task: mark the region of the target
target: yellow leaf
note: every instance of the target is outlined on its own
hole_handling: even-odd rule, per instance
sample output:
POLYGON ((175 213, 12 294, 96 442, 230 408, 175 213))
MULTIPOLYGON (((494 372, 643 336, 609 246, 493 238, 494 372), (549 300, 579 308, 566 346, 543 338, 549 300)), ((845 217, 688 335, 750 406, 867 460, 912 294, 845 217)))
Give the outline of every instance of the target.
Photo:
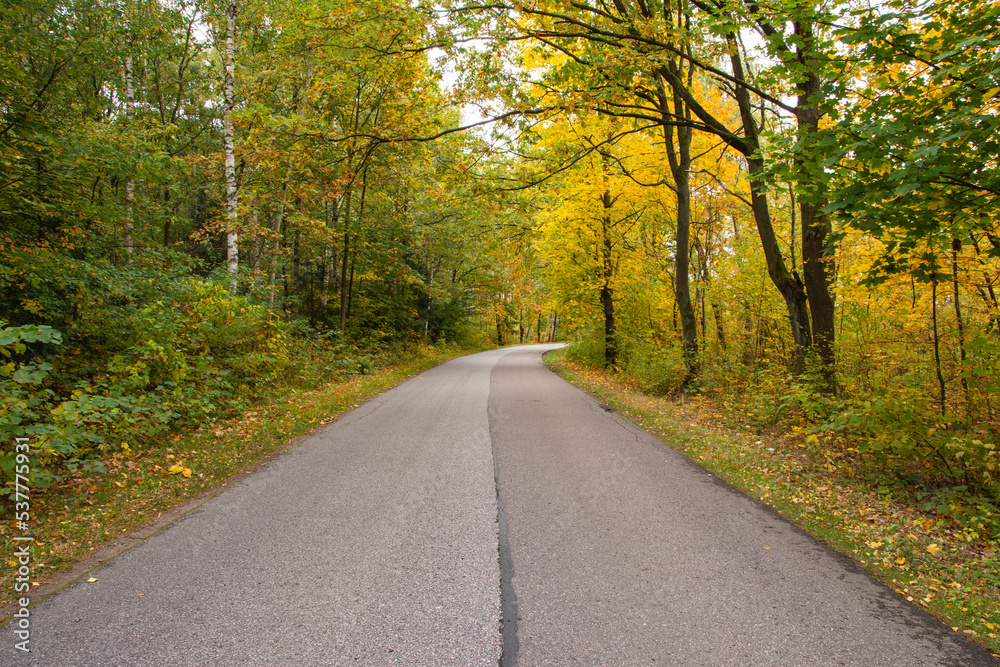
POLYGON ((98 579, 94 577, 91 577, 87 579, 87 583, 94 583, 98 581, 98 579))
POLYGON ((940 550, 941 546, 935 543, 933 543, 929 545, 928 544, 927 551, 933 555, 934 555, 940 550))

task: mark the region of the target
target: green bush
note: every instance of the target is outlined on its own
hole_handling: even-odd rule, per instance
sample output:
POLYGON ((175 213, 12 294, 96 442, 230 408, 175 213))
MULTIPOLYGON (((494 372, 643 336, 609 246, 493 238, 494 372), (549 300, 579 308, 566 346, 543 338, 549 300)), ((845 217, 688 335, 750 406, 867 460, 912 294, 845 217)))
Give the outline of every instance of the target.
POLYGON ((3 448, 0 452, 0 469, 3 483, 0 487, 0 497, 9 496, 14 490, 16 479, 16 444, 19 439, 27 439, 31 450, 30 481, 31 488, 45 488, 60 478, 53 470, 52 462, 56 459, 71 467, 89 464, 76 456, 79 450, 101 442, 100 436, 72 422, 53 422, 51 415, 55 401, 55 392, 42 385, 54 367, 50 363, 41 361, 29 354, 29 344, 34 346, 45 345, 57 346, 62 344, 62 334, 49 326, 27 325, 0 329, 0 353, 8 362, 0 368, 0 438, 3 448))
POLYGON ((633 380, 643 392, 659 395, 667 395, 677 392, 684 383, 687 373, 680 345, 666 346, 658 345, 651 337, 628 340, 625 345, 623 371, 633 380))
MULTIPOLYGON (((102 470, 102 458, 111 451, 127 450, 171 429, 196 426, 228 410, 240 408, 286 376, 292 339, 289 324, 275 318, 266 307, 229 293, 225 285, 202 279, 186 278, 165 283, 158 293, 136 294, 120 303, 112 298, 98 303, 106 317, 92 315, 78 323, 68 344, 63 346, 63 336, 51 327, 30 325, 0 329, 0 351, 8 362, 0 368, 0 435, 6 448, 0 456, 4 484, 0 495, 9 495, 14 482, 14 442, 17 437, 31 438, 33 488, 44 488, 74 469, 102 470), (46 352, 46 361, 29 357, 29 345, 46 352), (114 337, 108 336, 107 323, 115 322, 114 337)), ((368 358, 361 358, 361 369, 370 367, 368 358)))
POLYGON ((603 331, 599 332, 593 328, 579 330, 576 335, 577 339, 569 344, 566 349, 566 357, 569 361, 583 365, 596 366, 604 366, 605 352, 603 331))
POLYGON ((1000 498, 1000 462, 994 436, 985 430, 976 431, 961 427, 955 418, 939 413, 934 405, 917 390, 898 389, 893 396, 882 396, 871 399, 845 399, 829 412, 828 417, 811 430, 815 433, 834 433, 847 438, 858 452, 880 467, 899 465, 919 469, 931 484, 941 481, 949 485, 960 486, 973 496, 984 495, 995 501, 1000 498))

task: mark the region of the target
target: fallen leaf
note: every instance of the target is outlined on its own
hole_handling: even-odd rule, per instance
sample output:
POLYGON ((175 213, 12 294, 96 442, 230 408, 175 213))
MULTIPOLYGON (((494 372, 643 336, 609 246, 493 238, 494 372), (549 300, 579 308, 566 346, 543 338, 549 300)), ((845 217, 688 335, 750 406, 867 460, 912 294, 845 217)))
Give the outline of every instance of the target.
POLYGON ((98 581, 98 579, 93 577, 91 577, 87 579, 87 583, 94 583, 98 581))

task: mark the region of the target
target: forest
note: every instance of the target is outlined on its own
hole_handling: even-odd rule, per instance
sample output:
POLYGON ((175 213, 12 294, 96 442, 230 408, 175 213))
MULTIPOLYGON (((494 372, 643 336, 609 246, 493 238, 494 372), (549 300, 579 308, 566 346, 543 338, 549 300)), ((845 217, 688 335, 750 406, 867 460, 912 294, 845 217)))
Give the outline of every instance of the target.
POLYGON ((32 441, 31 488, 41 490, 93 475, 178 433, 297 390, 364 374, 416 350, 568 340, 568 360, 605 371, 649 395, 706 398, 736 407, 754 427, 792 430, 820 457, 852 461, 926 510, 960 526, 968 540, 991 553, 1000 539, 1000 303, 1000 1, 890 0, 882 3, 732 0, 409 0, 274 2, 270 0, 11 0, 0 7, 0 500, 9 505, 17 483, 16 438, 32 441))

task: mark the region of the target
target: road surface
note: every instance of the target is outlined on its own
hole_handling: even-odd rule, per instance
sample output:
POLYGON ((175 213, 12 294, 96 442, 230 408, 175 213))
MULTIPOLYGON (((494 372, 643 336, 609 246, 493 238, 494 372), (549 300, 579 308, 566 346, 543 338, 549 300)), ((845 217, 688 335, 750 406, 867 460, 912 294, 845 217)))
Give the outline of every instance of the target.
POLYGON ((79 582, 31 610, 31 654, 16 652, 12 625, 3 628, 0 664, 67 666, 279 665, 533 666, 554 665, 731 665, 996 666, 993 658, 823 546, 557 377, 540 361, 545 345, 482 352, 432 369, 373 399, 96 572, 97 583, 79 582))

